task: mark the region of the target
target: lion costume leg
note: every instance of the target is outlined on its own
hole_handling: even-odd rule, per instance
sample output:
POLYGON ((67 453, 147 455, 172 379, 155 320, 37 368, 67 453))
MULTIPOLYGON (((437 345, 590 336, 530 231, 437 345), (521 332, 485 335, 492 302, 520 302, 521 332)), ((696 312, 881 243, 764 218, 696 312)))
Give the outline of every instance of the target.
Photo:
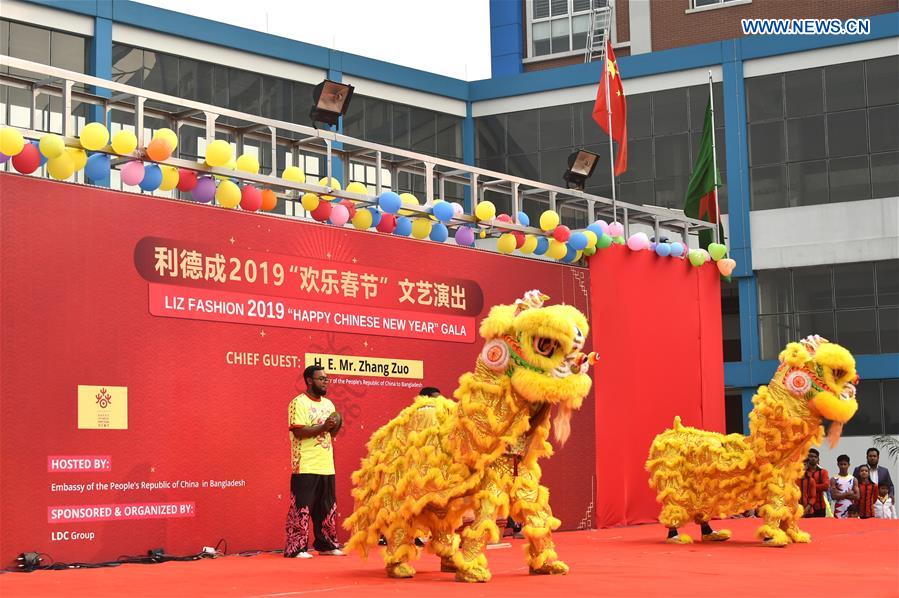
POLYGON ((451 555, 456 569, 456 580, 468 582, 485 582, 490 580, 491 574, 488 568, 484 549, 488 541, 499 541, 499 531, 495 521, 501 507, 506 506, 508 499, 508 490, 511 480, 511 462, 505 457, 501 457, 486 469, 481 488, 475 496, 476 502, 473 522, 462 530, 459 549, 451 555))
POLYGON ((551 575, 556 574, 567 574, 569 567, 563 561, 559 560, 552 539, 552 531, 559 527, 560 521, 553 516, 549 503, 549 493, 547 488, 539 484, 540 470, 536 462, 530 465, 524 461, 519 464, 518 476, 515 481, 512 499, 511 512, 513 519, 524 522, 522 532, 527 540, 525 549, 527 560, 531 574, 551 575))
MULTIPOLYGON (((796 543, 809 543, 812 535, 799 529, 798 524, 803 515, 804 511, 799 502, 801 495, 801 491, 797 483, 788 484, 785 486, 785 506, 789 509, 790 513, 786 519, 781 522, 781 527, 791 540, 796 543)), ((798 479, 802 474, 802 463, 796 463, 789 466, 792 470, 788 479, 798 479)))
POLYGON ((388 535, 387 542, 387 546, 384 552, 384 557, 388 577, 399 578, 409 578, 413 577, 416 571, 408 562, 418 554, 414 542, 415 538, 414 534, 408 533, 407 529, 403 527, 397 527, 388 535))
POLYGON ((764 524, 758 528, 756 534, 767 546, 782 547, 787 545, 793 541, 792 536, 796 535, 802 541, 804 533, 799 531, 794 519, 801 511, 798 507, 798 502, 793 496, 794 489, 798 492, 795 482, 787 483, 789 476, 783 468, 777 468, 772 473, 767 485, 768 496, 765 504, 759 508, 759 516, 763 518, 764 524), (788 534, 786 530, 790 530, 794 533, 788 534))

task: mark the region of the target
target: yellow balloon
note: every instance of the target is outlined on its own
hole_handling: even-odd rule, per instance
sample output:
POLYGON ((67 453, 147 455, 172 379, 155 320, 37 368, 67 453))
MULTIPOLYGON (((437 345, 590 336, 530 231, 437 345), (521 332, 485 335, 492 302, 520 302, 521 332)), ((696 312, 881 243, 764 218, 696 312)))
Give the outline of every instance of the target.
POLYGON ((49 159, 55 158, 62 154, 65 150, 65 144, 63 139, 58 135, 49 133, 42 136, 39 142, 39 147, 40 153, 49 159))
POLYGON ((359 230, 365 230, 371 227, 373 220, 372 213, 366 209, 358 209, 352 219, 352 223, 355 228, 359 230))
POLYGON ((131 154, 137 148, 137 138, 135 134, 128 130, 120 130, 113 135, 111 144, 114 152, 120 155, 124 155, 131 154))
MULTIPOLYGON (((325 187, 329 187, 332 189, 341 190, 342 188, 340 181, 333 177, 330 178, 330 183, 328 177, 324 177, 319 180, 318 185, 325 187)), ((335 196, 325 195, 321 198, 327 201, 335 200, 335 196)))
POLYGON ((584 230, 583 233, 588 239, 587 247, 595 247, 598 240, 598 238, 594 232, 589 230, 584 230))
POLYGON ((495 218, 496 214, 496 207, 491 201, 484 201, 479 203, 478 203, 475 209, 475 216, 480 220, 489 220, 495 218))
POLYGON ((53 178, 59 180, 65 180, 72 176, 75 171, 74 162, 71 156, 68 152, 64 152, 57 157, 47 161, 47 173, 53 178))
POLYGON ((68 153, 72 159, 74 168, 76 172, 84 168, 87 162, 87 155, 85 151, 79 148, 69 147, 71 148, 66 148, 66 153, 68 153))
POLYGON ((432 224, 430 220, 426 218, 416 218, 412 224, 412 236, 418 239, 424 239, 428 237, 432 228, 432 224))
POLYGON ((82 129, 79 137, 83 148, 92 151, 96 151, 105 147, 109 141, 109 131, 103 123, 97 122, 92 122, 85 125, 82 129))
POLYGON ((525 235, 525 241, 519 251, 523 254, 532 254, 537 247, 538 241, 536 237, 532 235, 525 235))
POLYGON ((161 168, 163 176, 159 189, 162 191, 169 191, 175 188, 179 181, 179 172, 177 168, 166 165, 161 165, 161 168))
POLYGON ((553 230, 559 225, 560 219, 559 215, 557 212, 550 210, 546 210, 541 214, 539 223, 542 230, 547 231, 553 230))
POLYGON ((580 261, 583 256, 583 250, 577 250, 575 257, 573 261, 573 262, 577 263, 576 262, 580 261))
POLYGON ((479 238, 481 239, 485 239, 487 235, 486 234, 486 230, 480 230, 479 234, 479 238))
POLYGON ((282 173, 282 178, 286 180, 295 182, 304 183, 306 179, 305 175, 302 169, 298 167, 294 166, 288 166, 282 173))
POLYGON ((168 128, 161 128, 154 131, 153 139, 161 138, 167 142, 169 146, 173 151, 177 148, 178 142, 178 137, 176 133, 172 129, 168 128))
POLYGON ((249 154, 242 154, 236 161, 236 169, 248 173, 255 174, 259 172, 260 165, 257 158, 249 154))
POLYGON ((215 140, 207 146, 205 161, 208 166, 215 167, 223 167, 227 165, 232 158, 232 147, 226 140, 215 140))
POLYGON ((215 194, 216 201, 222 206, 226 208, 234 208, 240 203, 241 197, 241 192, 238 186, 229 180, 224 180, 220 182, 215 194))
POLYGON ((15 128, 5 127, 0 130, 0 152, 11 157, 18 155, 24 147, 25 141, 23 135, 15 128))
POLYGON ((550 239, 548 248, 546 254, 549 257, 555 259, 561 259, 567 255, 567 247, 565 244, 558 241, 554 239, 550 239))
POLYGON ((505 233, 500 236, 497 242, 497 250, 501 253, 506 254, 510 254, 516 249, 516 241, 515 236, 510 233, 505 233))
POLYGON ((368 195, 368 190, 367 186, 363 183, 359 182, 352 182, 346 187, 346 191, 363 195, 368 195))
MULTIPOLYGON (((416 196, 410 193, 403 193, 399 195, 403 205, 412 206, 419 206, 420 202, 416 196)), ((414 213, 409 210, 400 210, 398 214, 408 216, 414 213)))
POLYGON ((320 203, 320 199, 317 195, 310 193, 305 193, 301 199, 301 203, 304 209, 310 212, 316 209, 320 203))

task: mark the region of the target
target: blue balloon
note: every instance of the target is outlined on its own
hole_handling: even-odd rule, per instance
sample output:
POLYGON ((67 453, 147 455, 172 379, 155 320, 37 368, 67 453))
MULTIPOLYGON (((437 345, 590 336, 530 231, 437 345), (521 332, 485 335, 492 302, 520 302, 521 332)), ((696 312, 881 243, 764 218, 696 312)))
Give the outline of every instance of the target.
POLYGON ((163 177, 161 169, 156 163, 145 165, 144 177, 138 186, 144 191, 155 191, 160 186, 163 177))
POLYGON ((433 215, 441 222, 447 222, 451 220, 454 215, 454 210, 451 204, 445 201, 441 201, 434 205, 432 211, 433 215))
POLYGON ((593 232, 599 239, 603 235, 603 231, 601 226, 598 222, 594 222, 587 226, 587 230, 593 232))
POLYGON ((394 214, 398 212, 402 204, 402 201, 400 197, 397 193, 390 191, 386 191, 381 194, 378 200, 379 207, 385 212, 394 214))
POLYGON ((35 140, 30 142, 38 149, 38 153, 40 157, 40 162, 39 166, 41 166, 45 165, 47 161, 47 157, 40 153, 39 145, 39 141, 35 140))
POLYGON ((372 216, 372 227, 376 227, 379 223, 381 219, 382 212, 375 208, 366 208, 371 212, 372 216))
POLYGON ((575 232, 570 235, 568 243, 569 247, 574 249, 576 251, 585 249, 589 241, 585 234, 581 232, 575 232))
POLYGON ((412 223, 409 218, 404 216, 400 216, 396 222, 396 226, 393 232, 393 234, 401 236, 409 236, 412 231, 412 223))
POLYGON ((96 153, 88 157, 84 170, 87 177, 93 181, 99 181, 108 178, 110 174, 110 160, 107 154, 96 153))
POLYGON ((655 247, 656 254, 662 257, 668 257, 671 253, 671 245, 667 243, 658 243, 655 247))
POLYGON ((678 257, 682 256, 685 252, 685 248, 680 242, 675 242, 671 244, 670 253, 671 256, 678 257))
POLYGON ((569 263, 573 261, 576 257, 577 251, 570 243, 566 244, 567 250, 566 255, 562 259, 563 262, 569 263))
POLYGON ((534 255, 541 255, 545 254, 549 246, 549 242, 548 238, 544 236, 538 237, 537 245, 534 251, 534 255))
POLYGON ((528 216, 524 211, 519 211, 517 215, 518 223, 524 226, 530 226, 530 221, 528 216))
POLYGON ((443 223, 437 223, 432 226, 431 231, 429 237, 432 241, 441 243, 447 240, 448 236, 448 229, 443 223))

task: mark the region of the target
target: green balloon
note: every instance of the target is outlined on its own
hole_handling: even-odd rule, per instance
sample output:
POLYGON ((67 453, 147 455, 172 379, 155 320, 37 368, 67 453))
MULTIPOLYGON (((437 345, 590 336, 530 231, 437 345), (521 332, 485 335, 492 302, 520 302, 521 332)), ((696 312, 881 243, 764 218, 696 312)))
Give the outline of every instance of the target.
POLYGON ((590 256, 594 255, 597 251, 595 246, 587 246, 583 251, 585 256, 589 257, 590 256))
POLYGON ((708 251, 711 257, 715 262, 723 258, 727 254, 727 249, 725 245, 717 243, 711 243, 708 247, 708 251))
POLYGON ((613 240, 614 243, 620 245, 625 245, 626 241, 624 237, 622 236, 616 236, 613 240))
POLYGON ((596 245, 598 248, 603 249, 610 247, 613 241, 612 237, 609 235, 604 233, 599 238, 596 245))
POLYGON ((705 255, 700 251, 695 249, 689 251, 688 256, 690 262, 693 266, 697 267, 702 265, 705 261, 705 255))

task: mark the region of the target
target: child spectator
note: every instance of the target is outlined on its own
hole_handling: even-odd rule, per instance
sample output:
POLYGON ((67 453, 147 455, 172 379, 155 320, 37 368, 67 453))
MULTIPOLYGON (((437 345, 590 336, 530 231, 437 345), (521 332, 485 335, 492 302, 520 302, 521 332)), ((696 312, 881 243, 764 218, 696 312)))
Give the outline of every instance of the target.
POLYGON ((874 517, 874 502, 877 498, 878 490, 878 486, 871 481, 869 475, 869 468, 866 463, 857 469, 858 478, 857 481, 858 494, 859 498, 855 502, 860 518, 864 519, 874 517))
POLYGON ((858 499, 859 495, 856 478, 849 474, 850 458, 844 454, 837 457, 837 462, 839 470, 839 474, 831 478, 831 485, 830 489, 831 495, 834 501, 834 516, 837 518, 847 518, 854 501, 858 499))
POLYGON ((889 495, 889 487, 886 483, 878 485, 879 494, 877 499, 874 503, 874 509, 875 517, 881 519, 897 519, 896 509, 893 503, 892 499, 889 495))

